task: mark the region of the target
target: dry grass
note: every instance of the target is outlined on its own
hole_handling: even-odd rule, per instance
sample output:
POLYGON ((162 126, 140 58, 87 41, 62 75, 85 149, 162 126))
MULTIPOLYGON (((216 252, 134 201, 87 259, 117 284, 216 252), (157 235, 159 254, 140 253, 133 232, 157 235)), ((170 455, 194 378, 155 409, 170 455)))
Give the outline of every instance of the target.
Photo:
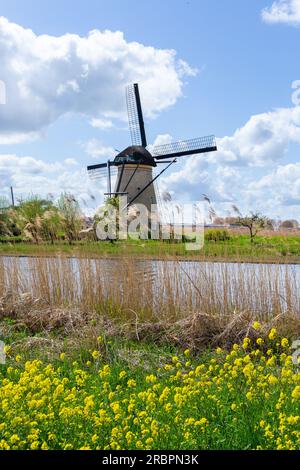
POLYGON ((190 347, 195 350, 217 345, 228 346, 239 341, 246 335, 255 335, 256 331, 251 326, 254 320, 261 320, 267 328, 275 324, 284 334, 297 337, 300 332, 300 314, 299 275, 288 266, 272 265, 237 265, 201 263, 159 262, 135 260, 131 258, 118 260, 51 258, 14 258, 8 259, 0 258, 0 319, 6 317, 14 320, 14 328, 24 328, 31 334, 42 333, 46 342, 51 332, 56 332, 62 336, 73 336, 78 341, 88 337, 92 341, 101 331, 106 335, 121 335, 139 340, 166 341, 190 347))

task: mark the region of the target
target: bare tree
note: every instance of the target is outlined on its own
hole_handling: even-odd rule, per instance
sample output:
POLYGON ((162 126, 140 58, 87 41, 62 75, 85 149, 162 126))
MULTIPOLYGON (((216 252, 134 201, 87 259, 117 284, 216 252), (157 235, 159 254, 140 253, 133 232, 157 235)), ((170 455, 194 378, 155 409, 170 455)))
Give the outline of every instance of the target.
POLYGON ((247 228, 249 232, 251 243, 253 242, 255 237, 258 233, 258 232, 267 227, 270 222, 268 218, 264 216, 259 213, 252 213, 252 211, 249 215, 245 216, 241 215, 237 217, 237 222, 236 220, 237 225, 247 228))

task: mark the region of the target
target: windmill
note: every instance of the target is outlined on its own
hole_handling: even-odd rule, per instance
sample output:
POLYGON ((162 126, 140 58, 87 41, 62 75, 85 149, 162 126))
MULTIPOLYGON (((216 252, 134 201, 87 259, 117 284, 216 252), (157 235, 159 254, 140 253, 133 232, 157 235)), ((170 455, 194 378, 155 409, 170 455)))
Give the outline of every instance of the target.
POLYGON ((90 176, 97 177, 104 169, 107 173, 107 183, 108 191, 106 195, 111 196, 127 194, 128 206, 135 204, 143 204, 151 214, 151 204, 157 204, 157 200, 154 183, 172 164, 176 162, 178 157, 210 152, 217 150, 215 135, 208 136, 151 147, 151 154, 148 147, 145 130, 140 96, 138 84, 131 84, 126 89, 126 97, 128 114, 132 145, 128 147, 117 155, 113 161, 108 160, 107 163, 103 163, 87 166, 90 176), (117 171, 117 178, 114 190, 112 192, 111 179, 111 173, 112 167, 116 167, 117 171), (160 163, 167 164, 155 177, 152 170, 160 163))

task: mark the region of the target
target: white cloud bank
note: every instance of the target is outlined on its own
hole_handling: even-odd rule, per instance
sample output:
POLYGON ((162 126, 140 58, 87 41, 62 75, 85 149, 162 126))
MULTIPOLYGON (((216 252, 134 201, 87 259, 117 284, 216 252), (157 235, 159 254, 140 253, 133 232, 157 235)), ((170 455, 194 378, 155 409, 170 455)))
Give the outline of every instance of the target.
POLYGON ((269 7, 262 9, 262 16, 263 20, 269 23, 281 23, 293 25, 300 25, 300 0, 277 0, 269 7))
POLYGON ((182 94, 183 78, 196 73, 186 62, 176 59, 176 51, 146 46, 137 42, 127 42, 122 32, 92 30, 85 38, 75 34, 67 34, 57 37, 46 35, 37 35, 31 30, 11 22, 0 16, 0 51, 1 63, 0 78, 6 85, 7 104, 0 107, 0 144, 17 143, 38 137, 52 123, 62 116, 71 113, 86 115, 94 127, 109 128, 111 118, 125 118, 124 88, 128 84, 136 81, 140 82, 143 95, 143 105, 146 116, 152 116, 174 104, 182 94))
POLYGON ((210 153, 182 159, 179 169, 174 168, 173 172, 162 179, 163 189, 169 189, 178 200, 200 200, 203 193, 208 195, 211 199, 222 212, 233 204, 237 204, 242 210, 259 210, 271 216, 281 215, 286 218, 288 213, 300 219, 300 163, 280 164, 287 152, 290 144, 300 144, 300 106, 292 108, 284 108, 252 116, 244 126, 236 130, 232 136, 227 136, 218 139, 218 152, 210 153))

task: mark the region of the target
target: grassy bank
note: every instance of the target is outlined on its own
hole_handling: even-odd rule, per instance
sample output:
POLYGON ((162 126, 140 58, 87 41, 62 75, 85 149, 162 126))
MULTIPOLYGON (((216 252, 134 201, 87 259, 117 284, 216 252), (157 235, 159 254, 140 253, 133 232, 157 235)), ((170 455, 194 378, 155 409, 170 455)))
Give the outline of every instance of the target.
POLYGON ((187 250, 185 243, 153 240, 141 241, 130 240, 126 241, 108 242, 95 242, 87 241, 75 242, 71 245, 65 242, 57 242, 53 244, 42 243, 38 245, 30 243, 0 243, 0 255, 33 256, 66 255, 64 256, 93 257, 132 255, 139 257, 162 259, 167 257, 189 259, 203 259, 237 261, 280 262, 300 263, 300 235, 274 235, 274 233, 267 233, 256 238, 254 243, 251 243, 247 235, 231 233, 229 239, 222 241, 206 240, 204 246, 201 250, 187 250))
POLYGON ((70 349, 71 336, 66 339, 60 350, 54 350, 36 335, 36 348, 23 348, 31 339, 24 330, 12 333, 16 325, 6 323, 5 328, 11 327, 6 366, 0 366, 0 449, 210 449, 300 449, 300 420, 298 413, 300 394, 300 376, 298 367, 293 364, 288 339, 279 337, 275 329, 261 331, 258 323, 249 324, 249 335, 239 344, 233 344, 229 350, 218 348, 197 354, 170 345, 158 346, 153 342, 136 342, 100 335, 94 338, 90 345, 74 343, 70 349))

